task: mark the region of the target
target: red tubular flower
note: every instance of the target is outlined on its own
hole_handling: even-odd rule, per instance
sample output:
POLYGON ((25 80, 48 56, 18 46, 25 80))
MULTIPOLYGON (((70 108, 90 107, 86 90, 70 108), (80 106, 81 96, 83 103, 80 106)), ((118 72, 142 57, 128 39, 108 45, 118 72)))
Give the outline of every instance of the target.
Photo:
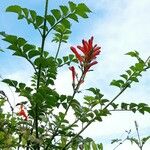
POLYGON ((73 84, 75 84, 75 74, 76 74, 74 66, 68 68, 72 71, 72 76, 73 84))
POLYGON ((98 63, 99 62, 95 61, 91 63, 85 68, 84 73, 85 74, 89 71, 90 67, 98 63))
POLYGON ((79 61, 82 62, 83 60, 83 59, 79 53, 78 53, 74 47, 71 47, 71 49, 76 56, 79 61))
POLYGON ((19 116, 23 116, 26 121, 28 118, 27 114, 25 113, 24 106, 22 105, 20 105, 20 111, 18 113, 19 116))
POLYGON ((101 51, 100 52, 101 47, 98 47, 97 44, 93 46, 93 38, 94 40, 93 35, 88 41, 84 40, 82 40, 82 44, 84 45, 80 46, 77 46, 77 47, 82 53, 82 55, 78 53, 77 49, 73 47, 71 47, 72 52, 76 55, 76 57, 80 62, 82 65, 83 70, 85 74, 89 71, 90 67, 98 63, 96 62, 98 61, 94 61, 97 57, 97 55, 99 55, 101 51))

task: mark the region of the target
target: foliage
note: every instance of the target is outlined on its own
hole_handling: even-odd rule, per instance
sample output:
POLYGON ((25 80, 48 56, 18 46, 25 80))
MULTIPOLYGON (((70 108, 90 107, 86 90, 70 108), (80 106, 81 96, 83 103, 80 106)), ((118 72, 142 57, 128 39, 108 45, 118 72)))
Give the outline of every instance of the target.
POLYGON ((127 141, 127 140, 131 142, 132 145, 133 143, 137 145, 140 150, 143 150, 144 145, 147 143, 150 138, 150 136, 148 136, 141 138, 139 132, 139 128, 136 121, 135 120, 135 125, 137 136, 137 138, 136 138, 133 136, 131 136, 131 130, 127 131, 126 130, 127 136, 125 139, 113 139, 111 143, 111 144, 118 143, 119 143, 113 150, 117 149, 118 147, 126 141, 127 141))
MULTIPOLYGON (((14 88, 16 93, 26 98, 28 100, 15 104, 21 108, 18 113, 13 112, 15 111, 6 95, 2 90, 0 93, 0 127, 0 149, 17 149, 21 148, 26 150, 33 149, 37 150, 41 149, 48 150, 63 150, 70 149, 75 150, 79 149, 88 150, 103 150, 103 144, 94 142, 91 138, 86 138, 82 137, 82 132, 95 121, 102 122, 104 117, 111 115, 112 111, 131 111, 135 113, 137 111, 143 114, 146 112, 150 114, 150 107, 144 103, 130 103, 130 104, 123 102, 120 104, 116 104, 115 101, 126 89, 130 87, 133 82, 139 82, 139 77, 150 68, 150 57, 145 61, 142 59, 137 51, 132 51, 126 54, 137 59, 137 63, 129 68, 125 73, 121 75, 121 79, 112 81, 111 85, 119 88, 119 93, 112 99, 106 99, 103 93, 101 93, 100 89, 92 87, 86 90, 92 95, 85 95, 82 103, 74 97, 80 92, 80 86, 84 84, 85 78, 91 70, 92 66, 99 63, 95 60, 100 53, 101 48, 96 45, 93 45, 93 36, 88 40, 82 40, 82 46, 71 47, 71 49, 74 54, 70 54, 67 56, 58 57, 62 43, 67 43, 68 39, 71 34, 71 25, 72 21, 78 22, 79 18, 86 19, 91 11, 84 3, 75 4, 74 2, 69 1, 67 5, 62 5, 56 9, 48 10, 49 1, 46 0, 45 5, 45 12, 44 16, 38 15, 36 11, 32 10, 16 5, 14 5, 7 7, 6 12, 11 12, 18 15, 18 20, 24 19, 38 31, 42 39, 41 46, 39 47, 30 43, 23 38, 15 35, 8 34, 4 32, 0 32, 3 41, 8 42, 8 48, 12 53, 12 55, 23 58, 33 67, 34 71, 31 80, 31 86, 28 86, 24 83, 9 79, 3 79, 2 82, 6 83, 8 86, 14 88), (59 68, 68 65, 72 75, 72 83, 73 91, 72 95, 62 95, 56 91, 54 86, 59 68), (49 52, 45 50, 45 41, 51 32, 53 35, 52 42, 58 43, 58 48, 55 56, 49 54, 49 52), (11 112, 4 112, 3 106, 7 103, 10 104, 11 112), (74 117, 72 121, 68 118, 68 110, 72 110, 74 117), (70 65, 77 63, 80 73, 76 71, 75 67, 70 65)), ((150 138, 148 137, 141 140, 143 144, 150 138)), ((130 140, 135 142, 134 138, 130 140)))

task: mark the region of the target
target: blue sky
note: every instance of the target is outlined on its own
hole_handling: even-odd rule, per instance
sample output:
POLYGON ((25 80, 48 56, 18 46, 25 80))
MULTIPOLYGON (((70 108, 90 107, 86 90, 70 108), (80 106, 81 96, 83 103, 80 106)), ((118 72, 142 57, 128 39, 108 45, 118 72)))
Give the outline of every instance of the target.
MULTIPOLYGON (((77 0, 74 2, 86 2, 93 12, 90 14, 90 18, 85 20, 80 19, 80 23, 73 23, 72 28, 72 34, 67 44, 63 44, 61 55, 67 54, 71 52, 69 46, 79 44, 83 38, 89 38, 93 35, 95 38, 95 42, 102 47, 102 52, 98 60, 99 61, 98 65, 94 67, 95 71, 88 74, 86 81, 82 89, 85 89, 92 86, 100 88, 107 98, 112 98, 117 94, 118 90, 114 87, 110 87, 109 84, 112 79, 116 79, 130 66, 136 61, 124 55, 126 52, 133 50, 138 50, 145 59, 150 55, 150 44, 149 46, 150 32, 149 28, 150 24, 150 12, 149 8, 150 4, 150 0, 134 0, 130 1, 124 0, 82 0, 77 0)), ((84 136, 91 136, 97 141, 104 141, 105 145, 104 150, 108 150, 112 149, 110 142, 111 137, 115 138, 126 130, 132 128, 134 131, 134 121, 136 119, 141 129, 141 134, 146 135, 150 134, 150 121, 149 114, 145 115, 126 113, 113 113, 111 117, 106 118, 103 123, 96 123, 90 127, 84 134, 84 136)), ((28 26, 25 21, 17 21, 17 17, 15 14, 5 13, 5 8, 10 5, 14 4, 18 4, 24 7, 37 10, 39 14, 43 14, 44 0, 38 0, 34 1, 26 0, 0 0, 0 31, 5 31, 6 33, 15 34, 23 37, 29 41, 29 43, 33 43, 40 45, 41 40, 37 31, 34 31, 32 26, 28 26)), ((10 53, 7 49, 5 53, 0 53, 0 74, 4 77, 15 79, 22 81, 29 82, 30 74, 33 70, 26 61, 16 57, 12 57, 10 53)), ((150 104, 150 77, 150 71, 144 73, 138 84, 134 84, 132 89, 127 90, 117 101, 118 102, 122 101, 129 102, 134 101, 138 103, 143 101, 146 103, 150 104)), ((66 68, 59 71, 58 78, 56 82, 56 87, 58 91, 68 94, 71 93, 71 83, 70 72, 66 68), (62 82, 62 76, 64 77, 62 82), (61 88, 65 86, 65 88, 61 88)), ((49 37, 45 48, 49 50, 52 55, 55 51, 56 45, 51 43, 51 37, 49 37)), ((51 0, 50 8, 57 8, 59 4, 66 4, 68 0, 51 0)), ((132 146, 128 143, 126 143, 117 150, 127 150, 125 149, 137 150, 136 146, 132 146)), ((0 47, 5 49, 7 45, 0 39, 0 47)), ((5 85, 0 85, 4 88, 10 92, 5 85)), ((150 144, 145 147, 144 150, 148 150, 150 144)), ((77 96, 82 99, 84 94, 77 96)))

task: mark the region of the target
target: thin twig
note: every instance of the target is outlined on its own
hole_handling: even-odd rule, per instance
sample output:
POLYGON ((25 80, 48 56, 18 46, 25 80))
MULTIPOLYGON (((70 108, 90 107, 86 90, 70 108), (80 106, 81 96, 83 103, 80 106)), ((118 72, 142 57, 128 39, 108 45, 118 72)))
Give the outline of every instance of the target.
POLYGON ((139 143, 138 141, 139 144, 138 145, 140 149, 141 150, 142 150, 142 144, 139 133, 138 126, 137 122, 135 120, 135 126, 138 138, 139 143))

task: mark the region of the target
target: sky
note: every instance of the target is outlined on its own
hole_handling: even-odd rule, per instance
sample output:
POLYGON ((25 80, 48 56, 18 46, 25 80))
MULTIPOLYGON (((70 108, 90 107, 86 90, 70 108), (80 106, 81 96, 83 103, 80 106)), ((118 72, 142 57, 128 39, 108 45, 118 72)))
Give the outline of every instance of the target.
MULTIPOLYGON (((92 11, 87 20, 80 19, 80 23, 72 23, 72 33, 68 43, 62 46, 60 56, 71 53, 69 47, 72 45, 80 45, 82 39, 88 39, 92 36, 94 36, 94 41, 103 48, 98 60, 98 64, 94 66, 94 71, 89 73, 84 84, 81 88, 83 92, 82 94, 75 97, 81 99, 85 93, 85 89, 91 87, 95 87, 99 88, 106 98, 111 99, 119 92, 117 88, 109 86, 111 81, 114 79, 118 79, 120 74, 124 73, 124 71, 128 69, 128 67, 135 63, 135 60, 123 54, 136 49, 141 55, 144 60, 150 55, 150 44, 149 46, 150 32, 149 28, 150 26, 150 0, 112 0, 75 0, 76 3, 85 2, 92 11)), ((135 132, 134 121, 136 120, 138 123, 141 136, 145 136, 150 135, 150 114, 142 115, 138 113, 134 114, 130 112, 114 112, 112 115, 104 119, 102 123, 97 122, 90 126, 83 134, 84 137, 89 136, 96 140, 96 142, 104 142, 104 150, 111 150, 116 146, 110 144, 112 138, 125 137, 124 131, 132 129, 132 134, 136 136, 135 132)), ((43 14, 44 0, 38 0, 34 1, 26 0, 0 0, 0 30, 10 34, 15 34, 23 37, 31 43, 34 43, 40 45, 41 41, 38 32, 33 30, 32 26, 28 26, 25 21, 17 21, 17 18, 15 14, 5 13, 5 9, 7 6, 17 4, 32 9, 36 9, 39 14, 43 14)), ((0 53, 0 75, 4 78, 16 79, 20 81, 30 83, 30 77, 33 70, 28 63, 20 58, 12 56, 10 52, 7 49, 4 53, 0 53)), ((144 102, 150 105, 150 71, 146 71, 143 75, 138 84, 133 84, 132 88, 127 90, 118 98, 116 102, 135 102, 137 103, 144 102)), ((56 89, 61 93, 68 94, 72 94, 71 85, 71 75, 66 66, 64 69, 60 69, 58 75, 56 82, 56 89)), ((15 102, 20 99, 14 93, 14 96, 8 87, 1 83, 0 88, 5 90, 8 94, 11 100, 13 106, 15 102)), ((51 55, 55 53, 57 45, 51 42, 51 35, 47 41, 45 49, 47 49, 51 55)), ((132 145, 128 142, 126 142, 116 149, 119 150, 139 150, 135 145, 132 145)), ((58 0, 60 1, 51 0, 50 9, 54 7, 56 8, 62 4, 67 4, 68 0, 58 0)), ((1 39, 0 42, 0 48, 6 49, 7 46, 1 39)), ((144 146, 144 150, 148 150, 150 146, 150 142, 144 146)))

